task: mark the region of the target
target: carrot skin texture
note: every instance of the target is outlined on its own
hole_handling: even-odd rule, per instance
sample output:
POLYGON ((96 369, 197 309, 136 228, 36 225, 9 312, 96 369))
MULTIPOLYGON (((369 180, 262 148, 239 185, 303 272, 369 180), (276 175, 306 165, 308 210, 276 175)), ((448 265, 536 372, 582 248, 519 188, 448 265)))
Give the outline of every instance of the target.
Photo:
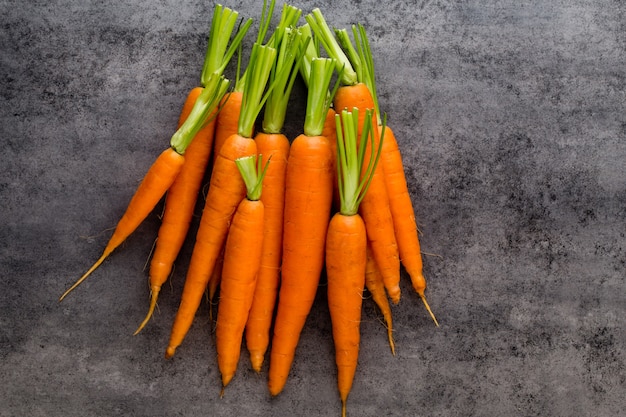
MULTIPOLYGON (((199 192, 213 147, 214 125, 214 119, 198 132, 185 152, 185 162, 180 172, 167 192, 165 200, 165 208, 158 234, 155 250, 151 261, 149 274, 151 295, 150 305, 148 314, 136 333, 146 324, 153 312, 161 287, 167 280, 189 230, 199 192)), ((202 86, 191 89, 183 106, 179 120, 179 127, 184 123, 191 111, 197 98, 203 91, 202 86)))
POLYGON ((157 158, 147 172, 130 201, 125 212, 119 221, 114 232, 106 246, 101 256, 91 268, 60 297, 59 302, 64 298, 85 279, 131 234, 152 211, 164 195, 175 179, 184 164, 184 157, 170 147, 163 151, 157 158))
POLYGON ((271 325, 275 309, 280 279, 280 272, 282 253, 284 204, 285 198, 285 179, 290 146, 288 138, 283 134, 270 134, 259 132, 255 137, 258 152, 262 159, 262 166, 266 166, 267 161, 271 159, 263 180, 263 189, 261 197, 265 210, 263 249, 254 297, 245 331, 246 345, 249 352, 252 367, 255 371, 260 372, 270 340, 271 325))
POLYGON ((182 293, 180 305, 173 323, 169 342, 165 355, 167 359, 173 356, 177 347, 181 344, 192 323, 205 291, 211 274, 226 238, 231 219, 238 205, 244 197, 246 193, 245 185, 234 160, 241 157, 256 155, 257 151, 254 140, 235 134, 228 138, 215 159, 208 192, 182 293))
POLYGON ((293 361, 300 334, 314 301, 324 261, 324 251, 326 234, 330 217, 333 192, 332 156, 328 139, 322 136, 310 137, 301 134, 292 143, 287 168, 285 191, 285 202, 281 280, 270 358, 268 387, 271 395, 278 395, 284 387, 293 361))
POLYGON ((365 274, 365 287, 370 293, 372 298, 383 315, 388 336, 388 340, 392 355, 395 355, 395 343, 393 337, 393 328, 392 313, 385 289, 382 277, 379 271, 369 245, 367 246, 367 258, 365 274))
MULTIPOLYGON (((398 303, 401 295, 399 283, 400 279, 400 262, 397 242, 395 236, 393 220, 383 170, 382 163, 379 163, 372 178, 369 188, 360 206, 359 211, 366 225, 368 239, 371 243, 372 251, 384 279, 385 287, 394 305, 398 303)), ((351 86, 343 86, 338 89, 334 99, 334 104, 336 111, 357 107, 359 111, 359 124, 358 137, 360 139, 367 109, 375 109, 374 103, 371 93, 365 84, 361 83, 351 86)), ((380 138, 378 130, 374 128, 375 138, 374 149, 378 146, 380 138)), ((365 157, 366 162, 370 158, 371 149, 368 145, 365 157)), ((372 113, 372 125, 377 127, 376 116, 372 113)))
POLYGON ((359 215, 346 216, 338 213, 332 217, 328 230, 328 235, 326 245, 326 266, 328 281, 327 293, 328 297, 328 306, 330 312, 337 370, 337 384, 342 404, 342 415, 346 416, 346 402, 352 386, 357 367, 360 341, 360 326, 363 290, 365 283, 366 253, 367 241, 365 223, 359 215))
POLYGON ((254 201, 244 198, 239 205, 235 213, 229 230, 225 248, 224 262, 220 287, 220 295, 216 328, 217 363, 222 377, 222 386, 226 387, 230 382, 235 374, 240 356, 243 333, 254 296, 263 243, 264 205, 260 200, 254 201))
POLYGON ((214 155, 217 155, 225 142, 231 135, 238 133, 238 123, 242 105, 243 93, 239 91, 232 91, 224 96, 221 102, 221 109, 215 120, 214 155))

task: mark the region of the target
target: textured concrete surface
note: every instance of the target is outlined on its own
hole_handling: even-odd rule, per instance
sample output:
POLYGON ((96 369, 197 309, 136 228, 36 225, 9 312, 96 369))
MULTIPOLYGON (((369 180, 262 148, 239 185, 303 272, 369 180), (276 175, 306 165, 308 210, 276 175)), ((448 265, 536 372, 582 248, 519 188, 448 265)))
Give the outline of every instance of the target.
MULTIPOLYGON (((404 299, 394 310, 397 357, 390 356, 380 318, 370 299, 364 302, 360 363, 349 402, 350 416, 626 416, 625 322, 626 210, 626 5, 618 0, 558 0, 391 1, 384 8, 378 0, 344 2, 294 2, 306 11, 318 5, 336 27, 361 22, 368 28, 377 65, 381 103, 400 141, 422 236, 429 300, 442 325, 435 329, 403 275, 404 299)), ((268 397, 265 374, 254 375, 244 354, 236 377, 222 399, 207 306, 203 306, 190 333, 172 361, 162 359, 178 302, 192 243, 186 245, 155 316, 142 335, 131 336, 147 308, 147 274, 144 269, 159 223, 156 212, 82 287, 60 305, 56 298, 96 259, 144 172, 172 134, 186 90, 197 84, 213 2, 205 1, 94 1, 72 0, 0 1, 2 28, 0 32, 0 319, 0 416, 339 416, 330 325, 322 290, 304 331, 287 387, 277 399, 268 397)), ((298 84, 287 132, 293 136, 300 130, 303 90, 298 84)), ((260 6, 252 2, 224 1, 245 15, 257 17, 260 6)))

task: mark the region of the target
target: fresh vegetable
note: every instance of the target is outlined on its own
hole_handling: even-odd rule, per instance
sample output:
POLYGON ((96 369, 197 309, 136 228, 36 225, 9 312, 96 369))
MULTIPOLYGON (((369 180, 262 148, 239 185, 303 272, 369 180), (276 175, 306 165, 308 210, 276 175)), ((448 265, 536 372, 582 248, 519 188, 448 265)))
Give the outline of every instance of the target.
POLYGON ((252 135, 255 121, 267 97, 267 93, 264 93, 270 71, 276 56, 276 49, 254 43, 248 69, 250 78, 244 91, 243 105, 238 124, 238 133, 230 136, 216 155, 208 192, 184 285, 180 305, 174 320, 168 345, 165 356, 169 358, 173 356, 177 347, 181 344, 192 323, 227 235, 231 219, 238 205, 246 194, 245 184, 239 173, 235 160, 243 157, 257 154, 257 147, 252 135))
POLYGON ((248 156, 234 160, 245 183, 247 194, 238 205, 229 228, 225 248, 223 268, 221 278, 216 331, 217 363, 222 377, 222 392, 232 379, 236 371, 239 360, 243 334, 246 323, 255 292, 258 271, 260 266, 264 235, 264 205, 260 198, 262 194, 262 183, 265 172, 262 167, 260 157, 248 156))
MULTIPOLYGON (((396 239, 394 232, 392 215, 390 210, 388 197, 381 165, 379 165, 372 179, 368 192, 360 206, 360 212, 366 225, 367 235, 372 247, 372 251, 383 276, 387 292, 392 301, 397 304, 400 299, 400 264, 396 239)), ((319 9, 315 9, 305 17, 309 25, 329 55, 335 59, 337 67, 342 71, 339 78, 341 85, 334 96, 334 105, 335 111, 340 113, 344 109, 359 108, 359 138, 364 125, 364 118, 369 117, 373 119, 372 123, 375 124, 375 112, 365 113, 368 109, 375 110, 373 99, 368 87, 363 81, 366 77, 366 68, 361 62, 363 58, 352 52, 347 56, 332 32, 319 9)), ((377 130, 374 130, 376 145, 379 140, 377 130)), ((344 41, 344 46, 348 46, 344 41)))
POLYGON ((375 80, 375 68, 365 28, 361 25, 355 25, 352 30, 362 56, 366 58, 363 61, 366 68, 365 82, 373 98, 377 116, 377 126, 379 134, 384 134, 386 139, 383 144, 381 159, 394 227, 401 262, 409 275, 414 289, 424 304, 434 323, 438 326, 438 322, 425 297, 426 282, 423 272, 423 266, 417 226, 412 202, 407 185, 402 158, 394 132, 388 124, 383 124, 381 120, 375 80))
POLYGON ((337 163, 340 209, 338 213, 334 214, 329 224, 326 241, 326 267, 328 282, 327 286, 328 304, 331 318, 337 370, 338 388, 342 404, 342 416, 346 416, 346 403, 353 381, 357 366, 360 341, 360 326, 367 257, 367 240, 365 223, 359 213, 359 206, 366 196, 379 160, 380 147, 375 148, 375 132, 370 115, 374 110, 367 110, 361 138, 356 135, 359 129, 358 107, 351 111, 343 110, 340 115, 336 115, 337 130, 337 163))
POLYGON ((229 85, 229 81, 222 76, 216 74, 208 78, 205 89, 196 101, 190 116, 174 134, 170 141, 170 147, 161 153, 147 172, 132 198, 125 212, 119 221, 113 234, 100 257, 83 276, 76 281, 61 297, 59 301, 63 300, 69 293, 79 285, 135 230, 152 211, 172 184, 182 168, 185 159, 183 155, 197 133, 205 124, 210 116, 214 111, 229 85))
POLYGON ((286 383, 301 332, 314 301, 324 261, 324 248, 332 201, 332 153, 327 137, 321 136, 329 105, 328 90, 334 71, 334 61, 328 58, 312 59, 303 133, 292 141, 287 167, 285 191, 285 199, 281 282, 270 357, 268 388, 272 396, 278 395, 286 383))
MULTIPOLYGON (((180 172, 166 194, 164 212, 149 270, 150 292, 150 303, 147 315, 134 334, 139 333, 147 323, 153 314, 161 287, 167 280, 187 235, 199 193, 213 146, 215 114, 215 110, 210 119, 198 132, 185 153, 185 162, 180 172)), ((229 46, 231 35, 238 17, 238 13, 228 8, 216 5, 214 11, 207 50, 199 87, 193 88, 188 95, 179 119, 181 126, 191 113, 195 103, 213 74, 221 75, 239 45, 252 22, 250 18, 239 30, 229 46)))
MULTIPOLYGON (((249 352, 252 367, 255 371, 260 372, 270 340, 270 333, 279 285, 282 253, 283 217, 284 209, 285 179, 290 145, 289 140, 282 131, 292 89, 305 47, 309 40, 298 30, 280 23, 273 37, 273 43, 278 50, 277 59, 270 75, 270 83, 276 83, 270 93, 265 105, 261 131, 256 134, 255 140, 259 154, 262 155, 263 163, 272 160, 266 172, 261 200, 265 207, 264 240, 261 264, 258 273, 256 289, 246 328, 246 345, 249 352)), ((292 7, 284 7, 283 14, 300 15, 292 7)))

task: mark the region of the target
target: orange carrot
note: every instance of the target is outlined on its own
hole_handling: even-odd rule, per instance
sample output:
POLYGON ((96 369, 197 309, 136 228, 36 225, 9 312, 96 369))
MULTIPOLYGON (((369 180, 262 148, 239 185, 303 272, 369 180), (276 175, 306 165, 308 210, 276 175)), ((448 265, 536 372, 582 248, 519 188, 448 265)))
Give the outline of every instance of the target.
POLYGON ((374 301, 383 315, 383 319, 387 329, 389 345, 393 356, 395 354, 395 343, 393 337, 393 328, 391 308, 385 290, 383 280, 372 254, 370 245, 368 243, 367 252, 367 260, 365 274, 365 286, 370 293, 374 301))
POLYGON ((136 191, 101 256, 87 272, 80 278, 60 297, 60 301, 85 280, 141 223, 152 211, 172 184, 184 164, 184 154, 195 135, 205 122, 208 116, 213 112, 228 86, 229 82, 222 77, 215 76, 210 79, 209 84, 197 101, 196 116, 181 126, 171 138, 170 148, 164 150, 149 169, 136 191))
POLYGON ((330 312, 337 369, 337 383, 342 405, 342 416, 346 417, 346 402, 352 386, 357 367, 360 341, 360 326, 362 302, 362 295, 364 288, 367 257, 367 244, 366 225, 359 213, 359 206, 368 192, 381 148, 374 148, 374 130, 370 118, 365 119, 362 137, 357 137, 359 110, 355 107, 351 112, 344 110, 337 117, 337 149, 338 185, 340 201, 340 211, 333 216, 328 228, 326 244, 326 258, 328 306, 330 312), (369 143, 370 151, 366 153, 365 149, 369 143), (357 138, 362 141, 359 145, 357 138))
POLYGON ((227 235, 230 222, 237 206, 245 195, 245 185, 234 160, 239 158, 257 154, 257 148, 252 136, 254 123, 266 98, 264 93, 269 73, 276 55, 276 49, 256 44, 252 50, 249 69, 251 78, 244 91, 244 105, 239 117, 239 133, 230 136, 217 154, 213 168, 209 188, 187 274, 179 307, 173 323, 169 342, 165 354, 166 358, 172 357, 176 349, 182 342, 192 323, 227 235))
MULTIPOLYGON (((167 280, 186 237, 190 226, 198 195, 202 183, 213 146, 215 114, 212 114, 208 122, 198 132, 185 153, 185 162, 180 173, 166 194, 165 208, 158 234, 155 250, 151 261, 149 275, 151 295, 149 308, 146 317, 135 332, 136 335, 147 323, 153 314, 161 287, 167 280)), ((179 127, 189 118, 195 116, 192 112, 195 104, 204 89, 208 77, 212 74, 222 74, 227 63, 238 46, 251 23, 250 19, 239 31, 228 49, 227 45, 239 14, 218 4, 214 11, 208 47, 200 83, 203 87, 196 87, 191 90, 184 104, 179 120, 179 127)))
MULTIPOLYGON (((297 74, 299 64, 308 38, 304 38, 300 31, 279 25, 272 39, 278 50, 276 64, 271 76, 271 81, 274 85, 265 106, 261 132, 255 136, 258 151, 264 163, 272 159, 265 176, 261 199, 265 207, 265 220, 263 254, 257 280, 255 295, 246 328, 246 345, 250 354, 250 361, 254 370, 260 372, 270 340, 270 330, 274 313, 279 282, 282 251, 283 217, 284 210, 285 180, 290 144, 288 138, 281 132, 283 127, 291 91, 297 74)), ((293 11, 291 6, 286 6, 282 15, 288 14, 300 15, 293 11)))
MULTIPOLYGON (((385 282, 385 287, 391 300, 397 304, 400 299, 400 264, 396 239, 394 234, 392 217, 389 205, 382 166, 378 166, 368 193, 360 206, 360 211, 366 225, 368 239, 371 243, 373 253, 385 282)), ((371 112, 366 116, 366 109, 375 110, 374 102, 367 86, 363 81, 366 76, 365 69, 361 59, 345 38, 340 38, 349 55, 344 52, 326 22, 320 10, 315 8, 306 18, 308 23, 330 56, 335 59, 338 70, 341 69, 340 81, 342 85, 335 94, 333 99, 335 111, 340 112, 345 109, 359 108, 359 136, 363 127, 365 116, 374 120, 375 114, 371 112)), ((379 134, 375 128, 374 133, 377 146, 379 134)), ((335 31, 339 36, 342 31, 335 31)))
POLYGON ((354 37, 357 41, 357 45, 365 67, 365 81, 372 96, 376 110, 379 135, 385 135, 381 157, 381 164, 383 168, 386 188, 388 192, 389 200, 401 263, 409 274, 414 289, 423 302, 434 323, 438 326, 438 322, 425 297, 426 281, 423 274, 423 267, 417 226, 412 202, 407 185, 402 158, 393 130, 386 124, 381 124, 378 99, 376 89, 374 64, 366 32, 362 25, 355 26, 353 28, 354 37))
POLYGON ((257 156, 250 156, 235 160, 246 186, 247 194, 238 205, 228 232, 225 248, 224 261, 220 286, 216 332, 217 363, 222 377, 222 393, 234 376, 238 365, 243 334, 255 291, 257 273, 259 269, 264 236, 263 232, 264 218, 264 203, 260 200, 263 177, 261 158, 257 158, 260 164, 256 167, 257 156))
POLYGON ((327 91, 333 74, 333 63, 331 59, 320 58, 312 60, 312 68, 307 98, 307 107, 303 133, 292 142, 288 161, 286 178, 281 281, 270 358, 268 387, 271 395, 278 395, 282 390, 287 380, 301 332, 314 301, 324 261, 324 247, 332 200, 332 154, 328 140, 321 135, 329 104, 327 91))

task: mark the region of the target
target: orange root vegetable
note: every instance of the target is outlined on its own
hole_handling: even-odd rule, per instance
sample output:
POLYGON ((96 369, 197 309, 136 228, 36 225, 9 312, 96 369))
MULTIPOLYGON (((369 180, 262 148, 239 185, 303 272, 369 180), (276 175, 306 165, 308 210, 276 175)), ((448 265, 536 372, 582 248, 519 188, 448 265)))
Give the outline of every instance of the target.
POLYGON ((260 199, 263 174, 259 174, 260 169, 255 168, 257 156, 252 156, 236 160, 246 184, 247 194, 238 206, 232 220, 225 246, 216 329, 217 362, 222 378, 222 391, 230 382, 234 376, 239 362, 243 333, 253 300, 260 263, 264 237, 264 204, 260 199))
POLYGON ((285 194, 285 181, 290 145, 286 136, 282 134, 269 134, 260 132, 255 137, 258 151, 262 158, 264 164, 271 160, 264 178, 263 191, 261 198, 265 208, 265 218, 263 234, 264 238, 261 262, 258 274, 254 298, 246 327, 245 339, 252 366, 255 371, 260 372, 270 340, 270 331, 275 309, 280 279, 280 270, 282 258, 283 226, 283 221, 285 194))
POLYGON ((333 72, 333 63, 331 59, 313 59, 307 99, 307 114, 305 118, 304 133, 298 136, 292 143, 287 165, 283 235, 283 248, 281 280, 270 358, 268 387, 271 395, 278 395, 285 386, 295 354, 300 335, 314 301, 324 261, 324 251, 326 234, 330 217, 333 190, 332 153, 328 139, 321 135, 329 106, 327 94, 333 72))
POLYGON ((81 278, 76 281, 58 300, 61 301, 80 284, 120 245, 124 242, 152 211, 171 185, 183 166, 184 160, 183 156, 170 147, 162 152, 150 168, 133 196, 125 212, 119 221, 114 232, 100 257, 81 278))

